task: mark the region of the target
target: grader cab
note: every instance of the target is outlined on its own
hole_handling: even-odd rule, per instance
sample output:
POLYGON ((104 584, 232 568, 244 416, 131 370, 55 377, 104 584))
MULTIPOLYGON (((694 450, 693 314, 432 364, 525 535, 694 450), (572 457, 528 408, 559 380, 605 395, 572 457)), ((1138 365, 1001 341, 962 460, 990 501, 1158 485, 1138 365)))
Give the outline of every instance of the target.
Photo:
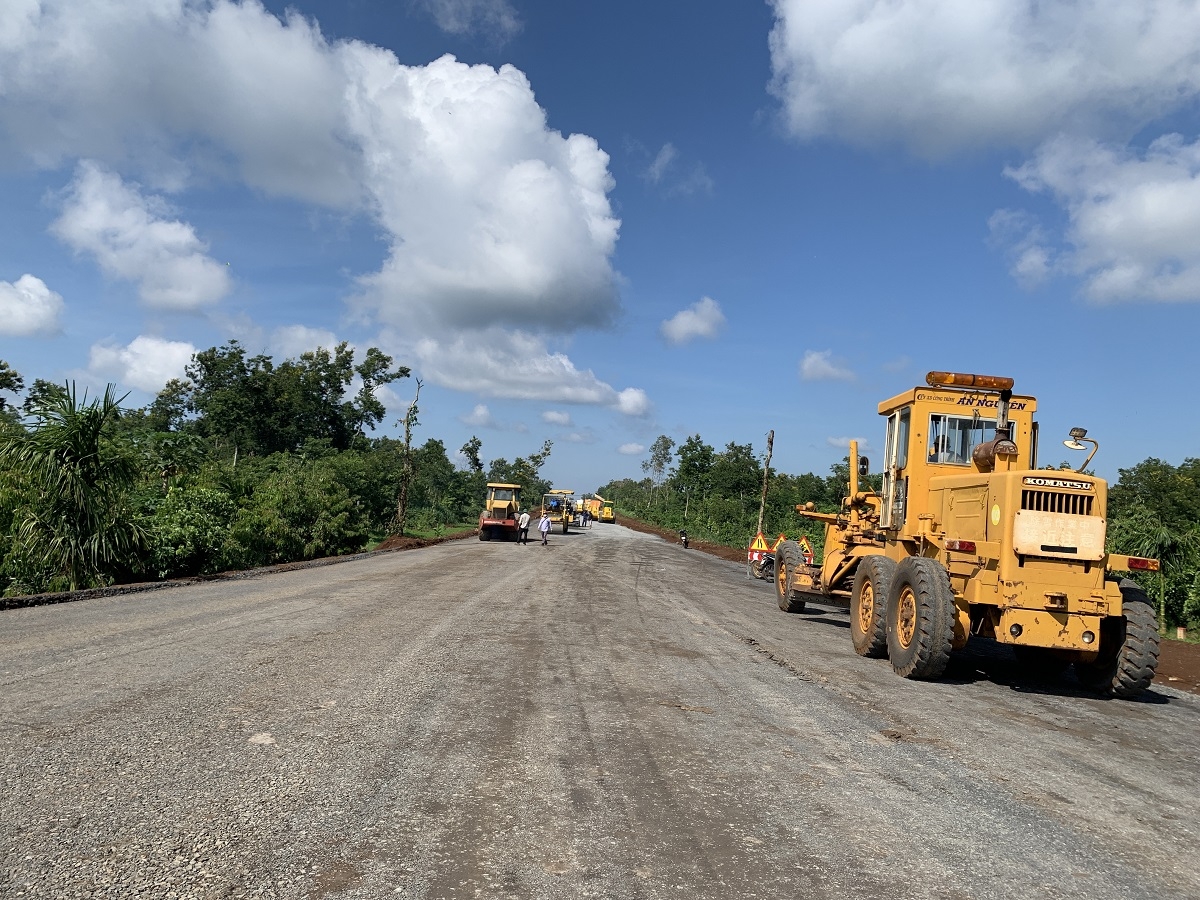
MULTIPOLYGON (((797 544, 785 541, 776 553, 776 592, 781 610, 800 612, 810 594, 849 600, 852 643, 861 656, 889 658, 897 674, 912 678, 937 678, 945 671, 951 650, 963 647, 973 635, 1012 645, 1019 658, 1045 672, 1073 665, 1080 683, 1105 693, 1129 698, 1146 688, 1155 674, 1160 636, 1153 606, 1137 583, 1114 573, 1158 569, 1157 560, 1105 553, 1107 482, 1084 472, 1037 469, 1036 399, 1012 394, 1013 379, 930 371, 927 383, 881 403, 877 411, 887 419, 881 492, 861 488, 870 465, 851 441, 849 492, 837 514, 816 513, 811 503, 796 507, 800 514, 826 523, 824 559, 819 565, 805 565, 797 544)), ((1085 430, 1073 429, 1067 447, 1084 449, 1085 430)))

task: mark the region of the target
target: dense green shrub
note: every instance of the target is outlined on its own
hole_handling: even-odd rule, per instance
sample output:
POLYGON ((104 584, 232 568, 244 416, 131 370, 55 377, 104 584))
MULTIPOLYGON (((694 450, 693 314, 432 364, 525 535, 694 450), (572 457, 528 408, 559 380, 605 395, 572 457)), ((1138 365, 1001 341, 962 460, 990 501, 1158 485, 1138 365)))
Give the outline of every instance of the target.
POLYGON ((164 578, 214 573, 225 566, 223 554, 237 509, 229 495, 218 488, 192 485, 173 489, 157 503, 144 524, 148 536, 147 573, 153 577, 164 578))
POLYGON ((369 521, 363 506, 327 467, 282 456, 276 459, 276 470, 262 480, 235 516, 225 544, 224 557, 229 568, 244 568, 353 552, 364 548, 369 532, 369 521))

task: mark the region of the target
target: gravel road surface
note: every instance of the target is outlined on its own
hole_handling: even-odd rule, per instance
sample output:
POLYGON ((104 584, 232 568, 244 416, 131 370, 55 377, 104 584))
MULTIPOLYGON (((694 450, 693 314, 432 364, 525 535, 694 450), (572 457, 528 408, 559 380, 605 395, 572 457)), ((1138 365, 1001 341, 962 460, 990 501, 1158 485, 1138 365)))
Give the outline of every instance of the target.
POLYGON ((747 579, 743 568, 619 526, 597 525, 583 533, 553 534, 549 548, 467 540, 310 570, 0 613, 0 894, 6 897, 817 898, 1194 898, 1200 896, 1200 699, 1157 686, 1136 702, 1103 701, 1072 686, 1022 681, 1007 650, 987 643, 955 656, 945 681, 902 681, 885 662, 853 655, 845 609, 822 605, 792 617, 777 610, 771 584, 747 579))

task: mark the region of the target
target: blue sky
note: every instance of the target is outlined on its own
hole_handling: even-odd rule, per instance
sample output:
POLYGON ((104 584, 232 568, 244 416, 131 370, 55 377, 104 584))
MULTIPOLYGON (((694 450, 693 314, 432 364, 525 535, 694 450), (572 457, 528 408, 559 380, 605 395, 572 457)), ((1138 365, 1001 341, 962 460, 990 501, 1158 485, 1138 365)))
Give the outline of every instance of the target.
MULTIPOLYGON (((1106 477, 1151 455, 1177 463, 1200 452, 1189 391, 1200 373, 1200 8, 1182 0, 1143 5, 1097 0, 1019 4, 997 0, 751 0, 567 3, 544 0, 375 0, 275 2, 5 0, 0 38, 0 354, 24 375, 99 387, 114 380, 141 405, 198 350, 232 339, 280 358, 338 340, 383 348, 424 380, 418 438, 439 437, 452 453, 475 433, 485 459, 523 455, 555 441, 544 474, 559 485, 588 491, 615 477, 637 476, 655 435, 764 445, 774 428, 776 468, 824 473, 855 436, 877 452, 883 430, 875 405, 940 369, 1008 375, 1039 400, 1044 462, 1062 461, 1055 440, 1079 424, 1102 444, 1094 466, 1106 477)), ((387 434, 414 390, 411 380, 391 385, 387 434)))

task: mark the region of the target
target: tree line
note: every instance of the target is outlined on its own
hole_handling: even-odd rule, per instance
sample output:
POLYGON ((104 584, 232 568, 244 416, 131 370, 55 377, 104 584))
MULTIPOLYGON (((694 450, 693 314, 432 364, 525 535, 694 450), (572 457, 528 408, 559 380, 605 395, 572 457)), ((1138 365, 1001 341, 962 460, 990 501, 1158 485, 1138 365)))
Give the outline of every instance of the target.
MULTIPOLYGON (((442 441, 432 437, 413 447, 410 437, 420 421, 416 397, 403 413, 405 440, 369 435, 387 416, 378 388, 411 378, 411 372, 374 347, 360 358, 346 342, 278 362, 266 354, 251 355, 236 341, 195 353, 182 378, 169 382, 145 408, 125 408, 112 385, 100 397, 79 396, 73 385, 26 379, 0 360, 0 591, 9 595, 203 574, 359 551, 395 533, 437 534, 476 523, 487 481, 519 483, 532 504, 551 487, 539 473, 551 454, 551 441, 516 459, 484 460, 482 441, 474 436, 459 449, 457 466, 442 441)), ((641 479, 619 479, 596 491, 616 503, 619 513, 730 546, 745 547, 757 524, 764 463, 751 444, 728 443, 720 452, 696 434, 679 444, 664 434, 652 442, 641 479)), ((1163 624, 1200 627, 1200 459, 1187 458, 1178 466, 1152 457, 1125 470, 1110 488, 1107 514, 1109 550, 1160 559, 1161 571, 1137 576, 1159 603, 1163 624)), ((794 512, 796 505, 812 501, 821 512, 837 511, 849 485, 848 458, 823 475, 771 472, 764 522, 769 537, 807 535, 820 559, 824 528, 794 512)))
MULTIPOLYGON (((692 538, 745 548, 756 530, 763 479, 763 461, 750 444, 728 443, 720 452, 696 434, 679 443, 662 434, 652 444, 642 465, 643 479, 619 479, 600 487, 599 493, 617 504, 618 512, 673 530, 686 529, 692 538)), ((1187 458, 1178 466, 1150 457, 1133 467, 1120 469, 1117 481, 1109 486, 1107 515, 1109 551, 1160 559, 1160 572, 1134 575, 1158 602, 1163 625, 1200 628, 1200 458, 1187 458)), ((796 505, 812 501, 820 512, 836 512, 849 489, 849 457, 832 466, 829 475, 791 475, 771 470, 764 520, 768 540, 782 533, 793 539, 806 534, 820 560, 824 541, 824 527, 795 513, 796 505)), ((881 476, 872 473, 865 481, 878 491, 881 476)))
MULTIPOLYGON (((388 414, 377 389, 412 375, 377 348, 369 348, 360 360, 346 342, 278 362, 266 354, 251 355, 236 341, 195 353, 183 378, 170 381, 145 408, 126 408, 111 384, 102 396, 79 395, 74 385, 36 379, 27 386, 24 377, 0 360, 0 592, 7 596, 212 573, 359 551, 394 533, 438 534, 476 522, 487 480, 515 481, 526 486, 527 496, 539 496, 550 486, 538 473, 552 451, 549 441, 522 458, 483 460, 481 440, 474 436, 458 451, 465 462, 456 466, 443 442, 432 437, 419 444, 369 434, 388 414)), ((406 436, 420 423, 416 400, 405 411, 406 436)))

